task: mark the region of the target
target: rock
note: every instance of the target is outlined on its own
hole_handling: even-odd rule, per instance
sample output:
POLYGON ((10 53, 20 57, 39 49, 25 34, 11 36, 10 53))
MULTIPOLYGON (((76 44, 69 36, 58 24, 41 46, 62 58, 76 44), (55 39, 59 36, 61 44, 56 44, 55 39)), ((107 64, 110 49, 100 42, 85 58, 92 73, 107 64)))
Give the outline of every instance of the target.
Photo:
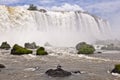
POLYGON ((9 49, 11 48, 9 44, 7 42, 3 42, 0 47, 0 49, 10 50, 9 49))
POLYGON ((37 47, 35 42, 32 43, 26 43, 25 42, 24 47, 30 49, 34 49, 38 48, 38 45, 37 47))
POLYGON ((120 74, 120 64, 116 64, 118 65, 115 65, 115 68, 110 72, 112 73, 116 73, 120 74))
POLYGON ((0 68, 4 68, 6 67, 2 64, 0 64, 0 68))
POLYGON ((101 54, 103 52, 99 51, 97 53, 101 54))
POLYGON ((37 49, 37 51, 36 55, 47 55, 49 53, 46 52, 44 47, 39 47, 41 48, 37 49))
POLYGON ((76 46, 77 51, 78 49, 78 54, 93 54, 95 50, 95 48, 91 45, 84 42, 80 43, 76 46))
POLYGON ((47 13, 45 12, 48 12, 44 9, 40 9, 39 12, 47 13))
POLYGON ((50 69, 46 71, 46 73, 48 76, 55 77, 66 77, 71 75, 71 72, 66 71, 60 68, 62 67, 58 65, 57 68, 58 69, 50 69))
POLYGON ((49 43, 47 42, 43 45, 46 46, 50 47, 53 46, 49 43))
POLYGON ((76 45, 76 50, 78 50, 82 47, 81 46, 86 44, 86 42, 81 42, 76 45))
POLYGON ((78 74, 82 74, 81 73, 80 71, 72 71, 72 73, 78 74))
POLYGON ((31 54, 32 52, 32 51, 22 47, 16 44, 15 44, 12 49, 11 52, 11 54, 16 55, 31 54))

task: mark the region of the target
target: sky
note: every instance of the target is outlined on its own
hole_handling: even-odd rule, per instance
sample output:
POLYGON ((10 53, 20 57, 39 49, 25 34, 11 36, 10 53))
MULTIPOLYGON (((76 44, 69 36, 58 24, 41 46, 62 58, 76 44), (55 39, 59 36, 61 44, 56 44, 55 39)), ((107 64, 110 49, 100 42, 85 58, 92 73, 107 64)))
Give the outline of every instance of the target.
POLYGON ((119 33, 120 31, 120 25, 119 27, 120 23, 120 0, 0 0, 0 4, 12 6, 22 6, 26 5, 33 4, 40 6, 42 6, 48 8, 56 8, 54 9, 58 8, 57 9, 65 8, 71 10, 78 9, 87 11, 92 14, 94 14, 101 17, 102 18, 108 20, 111 26, 112 30, 115 34, 116 35, 120 37, 119 33))

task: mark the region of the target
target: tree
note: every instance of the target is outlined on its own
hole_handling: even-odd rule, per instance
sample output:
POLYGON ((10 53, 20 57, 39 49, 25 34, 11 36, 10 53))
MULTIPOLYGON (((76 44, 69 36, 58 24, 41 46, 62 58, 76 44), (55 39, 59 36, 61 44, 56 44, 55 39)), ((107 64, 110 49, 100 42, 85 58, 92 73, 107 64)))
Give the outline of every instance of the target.
POLYGON ((31 3, 28 9, 29 10, 37 10, 37 7, 32 4, 31 3))

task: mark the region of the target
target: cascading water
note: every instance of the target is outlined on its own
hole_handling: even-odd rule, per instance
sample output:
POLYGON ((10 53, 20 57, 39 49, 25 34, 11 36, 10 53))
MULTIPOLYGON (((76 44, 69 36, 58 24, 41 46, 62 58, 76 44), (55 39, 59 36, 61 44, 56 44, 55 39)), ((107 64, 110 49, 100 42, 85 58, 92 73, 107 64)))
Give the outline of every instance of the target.
POLYGON ((39 11, 31 11, 24 9, 20 7, 14 7, 0 6, 0 42, 5 41, 7 41, 11 43, 12 44, 16 43, 23 44, 26 42, 33 42, 33 41, 41 45, 42 45, 47 42, 55 46, 74 46, 79 42, 81 41, 92 42, 96 40, 102 40, 109 39, 110 35, 110 27, 108 22, 104 20, 89 14, 84 12, 76 11, 48 11, 44 13, 39 11))

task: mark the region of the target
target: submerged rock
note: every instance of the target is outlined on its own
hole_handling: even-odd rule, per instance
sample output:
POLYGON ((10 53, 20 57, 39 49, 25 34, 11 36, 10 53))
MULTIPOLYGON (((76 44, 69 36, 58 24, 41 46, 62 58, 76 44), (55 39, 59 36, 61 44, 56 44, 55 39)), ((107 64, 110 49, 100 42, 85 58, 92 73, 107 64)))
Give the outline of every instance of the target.
POLYGON ((77 70, 79 71, 72 71, 72 73, 77 74, 81 74, 81 71, 77 70))
POLYGON ((48 76, 55 77, 66 77, 71 75, 71 72, 66 71, 60 68, 62 67, 59 65, 58 64, 57 69, 50 69, 46 71, 46 73, 48 76))
POLYGON ((4 68, 6 67, 2 64, 0 64, 0 68, 4 68))

